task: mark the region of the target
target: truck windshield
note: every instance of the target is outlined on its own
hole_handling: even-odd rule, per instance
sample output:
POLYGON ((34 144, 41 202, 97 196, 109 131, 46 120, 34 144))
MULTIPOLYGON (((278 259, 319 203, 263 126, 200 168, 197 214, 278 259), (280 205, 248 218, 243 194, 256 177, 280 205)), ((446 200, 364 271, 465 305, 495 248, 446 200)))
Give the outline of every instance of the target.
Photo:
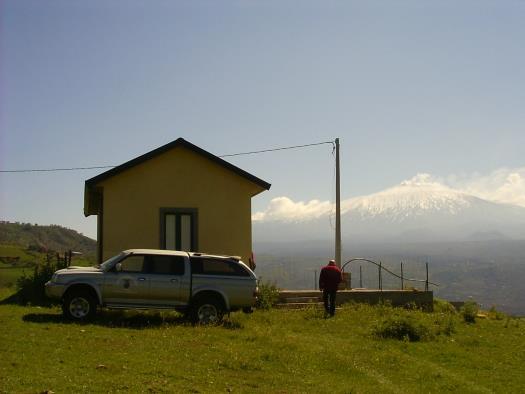
POLYGON ((97 267, 101 269, 104 271, 106 271, 110 269, 115 261, 122 259, 122 258, 125 254, 123 253, 121 253, 117 255, 112 257, 101 264, 97 267))

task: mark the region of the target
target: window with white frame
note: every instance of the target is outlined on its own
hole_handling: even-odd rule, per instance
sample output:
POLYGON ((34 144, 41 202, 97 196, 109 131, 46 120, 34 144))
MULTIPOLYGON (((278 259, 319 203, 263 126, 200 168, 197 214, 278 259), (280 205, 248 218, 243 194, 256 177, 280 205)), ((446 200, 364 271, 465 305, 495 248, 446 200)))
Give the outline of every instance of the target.
POLYGON ((197 251, 197 210, 190 208, 161 208, 161 227, 160 231, 161 235, 161 248, 169 250, 192 251, 197 251))

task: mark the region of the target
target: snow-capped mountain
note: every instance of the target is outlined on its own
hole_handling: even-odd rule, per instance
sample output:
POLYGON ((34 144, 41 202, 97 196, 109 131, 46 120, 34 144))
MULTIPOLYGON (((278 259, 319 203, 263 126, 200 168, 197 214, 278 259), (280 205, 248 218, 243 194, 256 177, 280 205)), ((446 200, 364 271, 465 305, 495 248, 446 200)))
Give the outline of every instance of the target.
POLYGON ((427 175, 422 174, 403 182, 399 185, 371 195, 355 198, 345 201, 343 208, 343 213, 349 212, 358 214, 363 218, 372 218, 378 216, 388 217, 395 221, 403 221, 411 217, 421 216, 433 211, 439 211, 454 215, 478 203, 480 199, 452 189, 439 183, 430 181, 427 175))
MULTIPOLYGON (((342 202, 342 225, 343 237, 368 242, 397 241, 453 241, 474 240, 478 238, 504 238, 525 239, 525 208, 517 206, 492 202, 455 190, 431 180, 429 176, 423 174, 415 177, 396 186, 374 194, 353 198, 342 202)), ((309 208, 313 213, 308 217, 298 217, 284 215, 291 203, 281 198, 267 215, 259 213, 254 225, 254 237, 255 241, 325 239, 333 237, 334 211, 332 205, 324 203, 314 204, 321 209, 314 210, 311 203, 309 208)))

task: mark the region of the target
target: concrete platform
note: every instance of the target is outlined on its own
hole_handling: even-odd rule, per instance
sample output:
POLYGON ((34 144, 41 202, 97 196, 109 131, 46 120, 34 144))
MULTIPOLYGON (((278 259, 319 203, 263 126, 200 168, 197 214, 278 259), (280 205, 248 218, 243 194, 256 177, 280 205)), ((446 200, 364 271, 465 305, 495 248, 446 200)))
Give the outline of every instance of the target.
MULTIPOLYGON (((350 290, 342 290, 338 291, 336 300, 337 306, 349 302, 376 304, 383 302, 387 302, 394 306, 404 306, 410 304, 414 304, 418 307, 429 311, 433 310, 433 291, 405 290, 387 290, 365 289, 354 289, 350 290)), ((281 290, 279 293, 279 302, 278 307, 300 308, 302 306, 306 307, 318 304, 322 301, 322 292, 314 290, 281 290)))

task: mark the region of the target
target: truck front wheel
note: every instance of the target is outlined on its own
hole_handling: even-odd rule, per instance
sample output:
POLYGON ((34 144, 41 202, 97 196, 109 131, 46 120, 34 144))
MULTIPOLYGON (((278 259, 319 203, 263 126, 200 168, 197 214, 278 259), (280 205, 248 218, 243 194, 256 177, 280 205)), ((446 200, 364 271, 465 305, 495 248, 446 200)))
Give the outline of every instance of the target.
POLYGON ((203 324, 214 324, 218 323, 222 320, 224 312, 222 304, 220 301, 214 298, 202 297, 204 298, 198 298, 196 299, 192 308, 192 313, 191 315, 193 322, 203 324))
POLYGON ((96 313, 97 301, 91 293, 84 290, 80 290, 76 291, 69 291, 64 298, 62 308, 64 315, 71 320, 82 321, 86 321, 92 319, 96 313))

